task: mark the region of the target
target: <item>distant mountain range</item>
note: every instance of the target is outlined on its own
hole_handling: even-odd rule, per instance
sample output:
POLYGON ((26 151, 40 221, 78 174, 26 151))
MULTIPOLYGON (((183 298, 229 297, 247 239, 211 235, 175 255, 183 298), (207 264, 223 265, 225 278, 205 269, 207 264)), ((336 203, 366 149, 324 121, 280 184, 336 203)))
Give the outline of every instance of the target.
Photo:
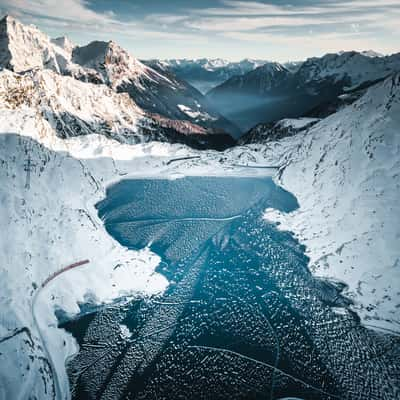
POLYGON ((400 70, 400 54, 394 54, 390 56, 384 56, 371 52, 360 53, 352 51, 335 54, 328 54, 319 58, 311 58, 302 63, 298 69, 289 69, 279 63, 268 63, 240 76, 234 76, 209 92, 206 96, 214 106, 229 119, 239 126, 243 131, 247 131, 257 123, 267 123, 290 117, 300 117, 306 115, 311 117, 336 111, 337 107, 331 106, 335 104, 340 105, 339 98, 361 87, 365 88, 395 72, 400 70), (313 114, 313 110, 319 113, 313 114))
MULTIPOLYGON (((184 59, 148 60, 142 61, 147 65, 161 72, 170 71, 180 78, 186 81, 203 93, 205 93, 229 79, 235 76, 243 75, 269 62, 267 60, 257 59, 244 59, 238 62, 234 62, 222 59, 215 59, 203 58, 201 59, 184 59)), ((302 62, 289 62, 282 64, 288 69, 292 71, 296 71, 302 62)))
POLYGON ((239 62, 231 62, 221 59, 210 59, 204 58, 195 60, 185 59, 153 60, 144 61, 144 63, 161 72, 169 71, 198 89, 203 94, 227 80, 233 76, 247 73, 264 64, 267 61, 261 60, 256 60, 246 59, 239 62))

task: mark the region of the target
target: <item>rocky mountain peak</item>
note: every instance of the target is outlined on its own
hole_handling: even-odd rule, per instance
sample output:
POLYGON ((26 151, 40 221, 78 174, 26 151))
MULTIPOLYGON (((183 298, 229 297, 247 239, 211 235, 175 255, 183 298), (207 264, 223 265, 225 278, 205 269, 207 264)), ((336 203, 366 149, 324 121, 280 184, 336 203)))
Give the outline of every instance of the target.
POLYGON ((60 37, 58 37, 50 40, 55 45, 61 48, 65 51, 70 54, 72 54, 73 49, 77 46, 66 37, 64 36, 60 37))
POLYGON ((115 87, 119 85, 123 81, 137 81, 140 76, 146 73, 149 68, 143 64, 115 42, 113 41, 94 41, 85 46, 77 47, 73 50, 72 57, 73 62, 83 67, 95 70, 102 75, 104 82, 115 87))
POLYGON ((67 63, 68 55, 62 48, 52 43, 49 37, 40 31, 34 25, 24 25, 11 16, 7 15, 0 22, 0 66, 17 72, 21 72, 35 68, 44 68, 53 70, 60 73, 67 63))

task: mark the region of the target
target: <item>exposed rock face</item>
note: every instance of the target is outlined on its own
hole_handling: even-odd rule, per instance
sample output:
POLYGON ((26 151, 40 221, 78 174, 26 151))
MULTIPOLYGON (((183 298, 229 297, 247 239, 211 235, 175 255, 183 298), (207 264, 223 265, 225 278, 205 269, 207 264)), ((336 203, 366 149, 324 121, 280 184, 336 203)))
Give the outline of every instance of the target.
POLYGON ((239 144, 244 145, 256 143, 264 143, 281 140, 281 139, 296 135, 300 132, 308 129, 320 121, 318 118, 301 118, 297 119, 284 119, 277 122, 257 125, 239 139, 239 144))
POLYGON ((0 65, 16 72, 21 72, 35 68, 43 68, 50 69, 56 72, 61 73, 68 62, 68 53, 52 43, 49 38, 33 26, 29 26, 23 25, 11 16, 6 16, 0 22, 0 65))

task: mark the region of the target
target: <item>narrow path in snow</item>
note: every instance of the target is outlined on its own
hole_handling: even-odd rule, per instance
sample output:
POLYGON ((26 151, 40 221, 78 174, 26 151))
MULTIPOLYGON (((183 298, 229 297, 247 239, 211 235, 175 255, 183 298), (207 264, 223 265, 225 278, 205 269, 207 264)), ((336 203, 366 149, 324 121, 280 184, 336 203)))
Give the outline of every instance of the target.
POLYGON ((35 307, 40 294, 45 287, 56 278, 62 274, 66 272, 81 266, 89 263, 89 260, 86 259, 69 265, 59 270, 48 276, 35 293, 32 300, 31 305, 31 312, 33 319, 34 324, 36 328, 43 346, 43 351, 49 363, 51 370, 53 381, 53 389, 54 399, 62 399, 62 394, 58 378, 56 369, 52 360, 51 355, 47 347, 46 342, 39 324, 38 319, 35 312, 35 307))

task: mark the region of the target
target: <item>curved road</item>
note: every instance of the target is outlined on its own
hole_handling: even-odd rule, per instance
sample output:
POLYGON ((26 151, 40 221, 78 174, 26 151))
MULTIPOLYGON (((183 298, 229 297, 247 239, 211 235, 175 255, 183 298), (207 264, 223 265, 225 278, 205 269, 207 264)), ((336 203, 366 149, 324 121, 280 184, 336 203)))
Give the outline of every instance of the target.
POLYGON ((31 312, 33 317, 33 321, 38 333, 43 346, 43 351, 48 361, 50 366, 53 379, 53 389, 54 399, 62 399, 62 393, 60 385, 58 378, 56 369, 52 360, 50 352, 48 350, 45 339, 42 333, 35 311, 35 306, 37 302, 39 296, 42 290, 51 282, 56 278, 65 272, 89 263, 89 260, 84 260, 71 264, 57 271, 49 276, 41 285, 36 291, 33 297, 31 304, 31 312))

